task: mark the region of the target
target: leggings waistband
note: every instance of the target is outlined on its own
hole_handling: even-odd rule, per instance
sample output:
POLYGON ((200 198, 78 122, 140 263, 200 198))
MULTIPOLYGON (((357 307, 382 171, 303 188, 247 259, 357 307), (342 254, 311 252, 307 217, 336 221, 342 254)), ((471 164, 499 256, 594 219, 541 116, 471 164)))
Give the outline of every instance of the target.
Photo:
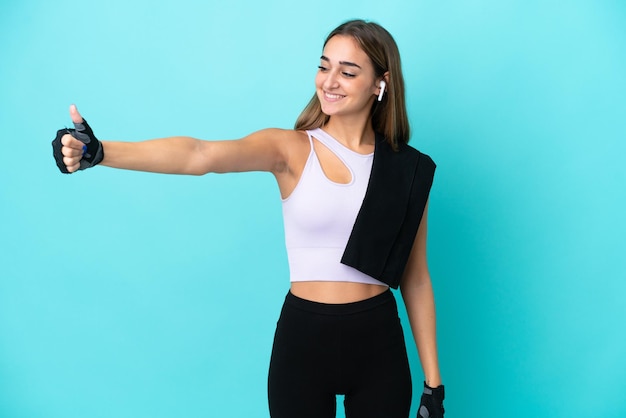
POLYGON ((393 303, 395 306, 395 299, 390 289, 388 289, 382 293, 373 297, 361 301, 338 304, 333 304, 317 302, 304 299, 294 295, 289 291, 285 299, 285 305, 310 312, 319 314, 332 315, 341 315, 352 314, 367 311, 388 303, 393 303))

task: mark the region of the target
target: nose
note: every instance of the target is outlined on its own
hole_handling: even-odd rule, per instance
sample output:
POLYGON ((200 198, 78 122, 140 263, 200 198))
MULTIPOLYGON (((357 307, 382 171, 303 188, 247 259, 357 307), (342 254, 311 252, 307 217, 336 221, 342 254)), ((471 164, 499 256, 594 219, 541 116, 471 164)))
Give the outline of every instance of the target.
POLYGON ((323 85, 324 89, 329 90, 335 89, 339 86, 337 74, 333 71, 329 71, 331 72, 326 73, 326 77, 325 77, 323 85))

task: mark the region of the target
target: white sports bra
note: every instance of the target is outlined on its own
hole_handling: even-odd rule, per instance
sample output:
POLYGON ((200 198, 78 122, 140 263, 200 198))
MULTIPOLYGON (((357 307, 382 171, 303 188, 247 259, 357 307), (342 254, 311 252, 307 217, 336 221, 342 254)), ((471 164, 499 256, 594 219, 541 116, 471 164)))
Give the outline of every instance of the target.
POLYGON ((311 150, 299 181, 292 193, 282 203, 286 246, 290 270, 290 281, 323 281, 352 282, 381 285, 385 284, 351 267, 344 265, 340 261, 367 189, 373 160, 373 153, 365 155, 357 153, 346 147, 320 128, 308 131, 311 150), (313 144, 314 138, 324 145, 342 161, 351 174, 351 181, 344 184, 331 181, 326 177, 315 151, 313 144))

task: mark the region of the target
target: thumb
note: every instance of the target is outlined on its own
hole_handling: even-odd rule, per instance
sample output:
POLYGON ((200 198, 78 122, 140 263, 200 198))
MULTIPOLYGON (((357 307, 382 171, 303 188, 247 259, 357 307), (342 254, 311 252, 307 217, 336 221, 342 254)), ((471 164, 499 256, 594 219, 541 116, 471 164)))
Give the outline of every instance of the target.
POLYGON ((79 112, 76 106, 77 105, 72 104, 69 109, 70 115, 72 120, 74 124, 78 124, 83 123, 83 118, 79 112))
POLYGON ((90 144, 94 140, 97 142, 92 130, 88 124, 81 115, 77 109, 76 105, 72 104, 69 109, 70 115, 72 119, 74 125, 74 129, 71 134, 72 136, 85 144, 90 144))

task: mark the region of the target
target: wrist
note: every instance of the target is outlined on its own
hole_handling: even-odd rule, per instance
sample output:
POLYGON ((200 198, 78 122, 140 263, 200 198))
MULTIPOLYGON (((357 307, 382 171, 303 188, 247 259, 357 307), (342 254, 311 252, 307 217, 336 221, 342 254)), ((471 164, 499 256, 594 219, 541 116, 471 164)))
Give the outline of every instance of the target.
POLYGON ((425 377, 425 382, 424 380, 425 385, 431 388, 435 388, 443 384, 440 376, 436 375, 438 376, 431 376, 425 377))

